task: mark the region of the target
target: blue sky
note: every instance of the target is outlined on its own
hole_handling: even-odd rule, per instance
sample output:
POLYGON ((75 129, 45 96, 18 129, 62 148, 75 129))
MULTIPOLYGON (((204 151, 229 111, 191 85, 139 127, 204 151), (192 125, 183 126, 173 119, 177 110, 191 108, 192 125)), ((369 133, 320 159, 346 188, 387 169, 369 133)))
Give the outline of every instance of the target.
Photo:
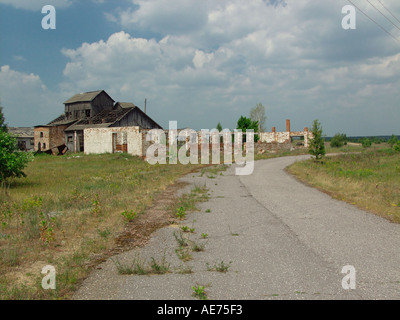
MULTIPOLYGON (((349 135, 375 135, 400 134, 400 42, 394 39, 357 10, 357 30, 345 30, 341 27, 342 7, 350 3, 345 0, 288 0, 284 1, 250 0, 52 0, 0 0, 0 99, 9 126, 31 126, 48 123, 63 112, 63 102, 76 93, 104 89, 117 101, 130 101, 143 108, 146 97, 149 115, 167 129, 169 120, 178 120, 178 126, 199 129, 214 128, 219 121, 226 128, 233 128, 241 115, 248 116, 250 109, 260 102, 267 108, 267 129, 285 130, 285 119, 291 119, 293 130, 301 130, 319 118, 327 136, 340 131, 349 135), (56 8, 56 30, 44 30, 41 26, 43 15, 40 10, 47 3, 56 8)), ((371 0, 398 28, 385 18, 365 0, 352 1, 395 37, 400 39, 400 24, 381 6, 380 1, 400 20, 400 2, 395 0, 371 0)))

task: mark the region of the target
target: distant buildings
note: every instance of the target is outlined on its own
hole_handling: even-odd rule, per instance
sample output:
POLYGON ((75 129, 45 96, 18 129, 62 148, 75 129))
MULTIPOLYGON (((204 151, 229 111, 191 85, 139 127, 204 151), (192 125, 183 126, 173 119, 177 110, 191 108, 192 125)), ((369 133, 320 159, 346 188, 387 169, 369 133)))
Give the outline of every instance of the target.
POLYGON ((22 151, 33 151, 34 147, 34 128, 30 127, 8 127, 8 132, 12 135, 17 138, 18 148, 22 151))
MULTIPOLYGON (((138 107, 130 102, 116 102, 103 90, 94 91, 76 94, 64 102, 64 113, 45 125, 38 125, 33 128, 9 128, 10 133, 17 137, 19 148, 24 151, 44 152, 57 155, 66 153, 67 151, 75 153, 82 152, 89 154, 93 154, 123 152, 138 156, 145 157, 147 149, 153 142, 148 134, 151 129, 164 129, 138 107)), ((306 127, 303 131, 292 132, 290 128, 290 120, 286 120, 286 132, 277 132, 274 126, 271 132, 258 132, 259 140, 256 146, 256 152, 275 152, 282 149, 292 150, 294 142, 297 147, 307 147, 312 136, 306 127)), ((180 141, 188 141, 188 134, 184 140, 185 130, 180 130, 180 141)), ((196 142, 201 144, 200 132, 196 132, 196 142)), ((164 130, 165 141, 169 141, 169 131, 164 130)))
POLYGON ((104 90, 100 90, 77 94, 64 102, 65 108, 65 112, 54 120, 45 125, 38 125, 34 127, 34 151, 39 151, 57 154, 66 152, 68 150, 71 152, 85 152, 84 130, 90 128, 107 128, 130 127, 138 127, 142 129, 161 129, 163 128, 159 125, 139 108, 132 103, 122 102, 115 102, 104 90))

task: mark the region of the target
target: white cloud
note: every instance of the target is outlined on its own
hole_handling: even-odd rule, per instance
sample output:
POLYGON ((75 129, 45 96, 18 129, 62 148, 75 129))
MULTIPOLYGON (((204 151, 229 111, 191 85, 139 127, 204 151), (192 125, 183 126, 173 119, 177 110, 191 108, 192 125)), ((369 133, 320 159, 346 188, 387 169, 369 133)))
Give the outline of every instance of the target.
POLYGON ((210 62, 213 58, 214 54, 213 53, 207 54, 200 50, 196 50, 195 52, 195 56, 193 58, 193 63, 196 68, 202 68, 204 64, 210 62))
POLYGON ((176 0, 154 0, 150 1, 144 0, 133 0, 132 3, 139 7, 136 11, 134 8, 118 12, 121 22, 121 24, 126 27, 137 25, 144 29, 166 35, 170 33, 186 33, 191 32, 199 28, 207 22, 207 7, 210 0, 199 1, 191 0, 184 1, 176 0))
POLYGON ((61 113, 62 109, 57 109, 57 105, 62 106, 54 101, 60 101, 60 97, 56 94, 48 91, 47 87, 43 83, 38 75, 21 72, 11 69, 9 65, 5 65, 0 67, 0 86, 1 90, 0 94, 1 102, 7 123, 11 126, 24 126, 35 125, 39 123, 32 123, 32 118, 44 119, 43 121, 47 123, 61 113))
MULTIPOLYGON (((133 101, 140 106, 147 97, 150 115, 163 125, 169 120, 177 119, 184 126, 190 126, 198 129, 213 126, 220 120, 224 126, 233 128, 240 115, 248 115, 249 109, 260 101, 268 106, 268 127, 283 125, 286 118, 296 119, 293 125, 301 128, 310 124, 315 117, 328 123, 323 127, 332 134, 340 130, 352 134, 362 134, 363 127, 370 129, 380 116, 380 122, 393 126, 395 117, 389 113, 376 114, 375 105, 381 105, 391 111, 399 100, 400 64, 397 44, 372 23, 358 15, 358 30, 346 31, 341 28, 341 8, 344 4, 335 0, 317 1, 312 0, 288 1, 286 6, 279 5, 271 6, 260 0, 245 2, 238 0, 205 1, 156 0, 152 1, 134 0, 134 8, 109 14, 127 30, 111 35, 107 40, 82 44, 79 48, 64 49, 63 53, 69 60, 64 70, 65 80, 62 85, 62 90, 71 94, 85 90, 106 89, 115 99, 133 101), (160 40, 134 37, 136 28, 157 33, 160 40), (345 131, 350 119, 361 115, 361 121, 354 126, 350 122, 353 132, 345 131)), ((396 8, 397 4, 388 1, 388 6, 396 8)))

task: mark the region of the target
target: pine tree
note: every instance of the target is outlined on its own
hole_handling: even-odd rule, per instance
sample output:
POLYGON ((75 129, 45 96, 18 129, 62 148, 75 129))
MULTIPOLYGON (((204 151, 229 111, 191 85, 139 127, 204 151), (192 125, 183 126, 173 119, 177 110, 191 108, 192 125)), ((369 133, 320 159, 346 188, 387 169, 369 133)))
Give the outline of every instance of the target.
POLYGON ((323 138, 322 129, 321 123, 317 120, 314 120, 312 129, 311 131, 313 135, 313 140, 312 138, 309 147, 309 153, 314 156, 316 161, 321 160, 324 155, 325 157, 325 138, 323 138))

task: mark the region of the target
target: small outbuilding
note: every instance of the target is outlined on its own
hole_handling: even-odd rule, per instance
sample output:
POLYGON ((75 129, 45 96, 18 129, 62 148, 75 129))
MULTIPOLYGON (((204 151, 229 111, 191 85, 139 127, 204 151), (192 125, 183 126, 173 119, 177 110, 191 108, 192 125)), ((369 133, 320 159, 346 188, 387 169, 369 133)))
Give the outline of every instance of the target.
POLYGON ((12 135, 17 139, 18 147, 21 151, 33 151, 34 147, 34 128, 32 127, 8 127, 8 132, 12 135))

